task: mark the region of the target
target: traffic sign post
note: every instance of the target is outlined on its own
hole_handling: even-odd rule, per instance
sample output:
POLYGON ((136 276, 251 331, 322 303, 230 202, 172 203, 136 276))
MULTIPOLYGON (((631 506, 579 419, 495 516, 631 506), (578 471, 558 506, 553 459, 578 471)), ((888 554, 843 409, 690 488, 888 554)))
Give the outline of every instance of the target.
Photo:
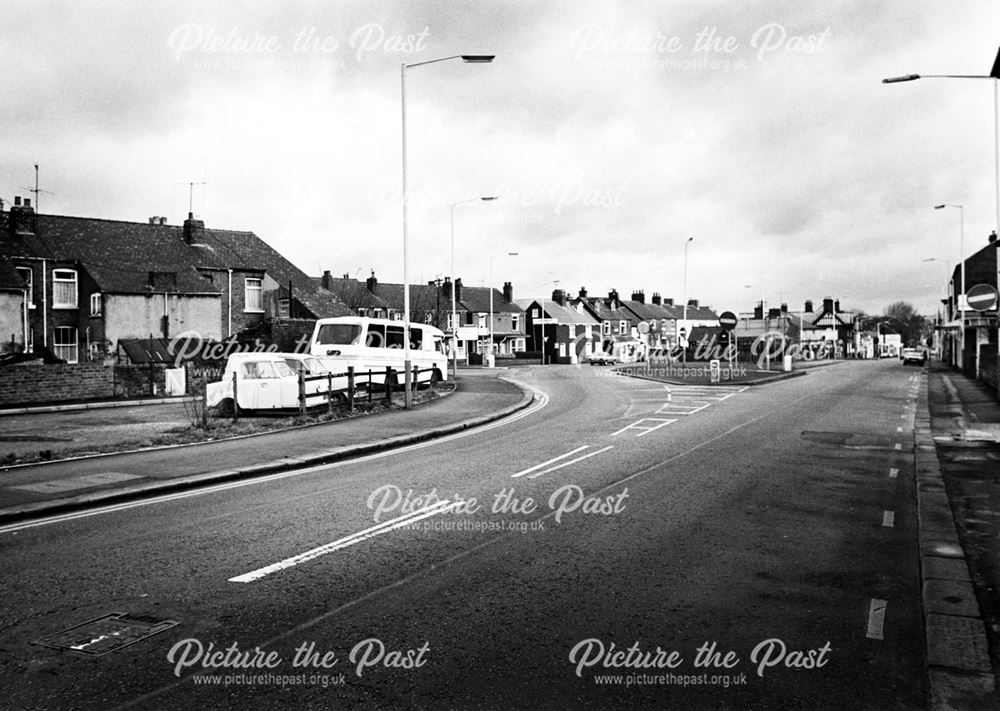
POLYGON ((724 311, 719 318, 719 325, 725 331, 726 339, 726 348, 729 352, 729 357, 730 373, 732 374, 734 366, 735 351, 739 343, 730 332, 734 330, 738 323, 738 318, 732 311, 724 311))

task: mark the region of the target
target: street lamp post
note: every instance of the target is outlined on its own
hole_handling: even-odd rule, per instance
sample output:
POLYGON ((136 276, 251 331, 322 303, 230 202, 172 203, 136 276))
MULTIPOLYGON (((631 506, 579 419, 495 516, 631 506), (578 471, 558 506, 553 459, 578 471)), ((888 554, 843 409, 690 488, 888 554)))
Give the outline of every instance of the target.
MULTIPOLYGON (((943 342, 944 338, 942 329, 943 321, 941 314, 941 304, 939 303, 936 309, 937 328, 935 334, 936 355, 939 360, 944 360, 944 351, 943 342)), ((925 263, 933 262, 937 262, 943 265, 945 278, 942 282, 942 294, 946 299, 948 295, 948 285, 950 281, 948 269, 948 259, 933 257, 920 260, 925 263)))
POLYGON ((481 201, 494 201, 498 199, 497 196, 485 196, 478 198, 473 198, 450 204, 451 230, 451 276, 452 316, 452 329, 453 337, 452 348, 453 378, 457 379, 457 356, 458 334, 457 305, 455 263, 455 241, 454 218, 454 210, 456 206, 472 202, 481 201))
MULTIPOLYGON (((488 286, 489 290, 489 338, 488 355, 490 358, 490 368, 493 364, 494 336, 493 319, 494 321, 494 299, 493 294, 494 290, 493 283, 493 261, 496 256, 503 256, 505 255, 490 255, 490 277, 488 286)), ((508 252, 505 256, 518 256, 518 252, 508 252)))
POLYGON ((964 210, 963 205, 949 204, 934 205, 935 210, 943 209, 947 207, 958 208, 960 215, 960 293, 956 295, 959 312, 960 334, 957 345, 957 349, 960 355, 960 364, 964 359, 965 327, 965 316, 968 286, 966 280, 966 269, 964 247, 964 210))
POLYGON ((403 265, 404 309, 403 319, 404 325, 404 382, 405 386, 404 407, 409 410, 412 406, 412 364, 410 352, 410 336, 409 332, 410 304, 408 269, 408 232, 407 213, 408 201, 406 119, 406 70, 424 65, 457 59, 467 63, 488 63, 493 61, 494 55, 455 55, 446 57, 409 64, 401 64, 402 181, 403 265))
POLYGON ((683 328, 685 332, 685 343, 682 352, 683 363, 686 365, 687 341, 688 334, 687 313, 688 304, 687 285, 688 257, 688 246, 693 241, 693 237, 689 237, 686 241, 684 247, 684 267, 683 290, 683 309, 682 314, 683 328))

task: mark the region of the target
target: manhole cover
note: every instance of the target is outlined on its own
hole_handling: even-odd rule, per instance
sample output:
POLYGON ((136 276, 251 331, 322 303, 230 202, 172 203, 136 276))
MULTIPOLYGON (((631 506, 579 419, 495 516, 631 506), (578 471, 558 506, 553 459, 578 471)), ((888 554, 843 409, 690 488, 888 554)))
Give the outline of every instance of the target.
POLYGON ((99 656, 109 653, 176 626, 180 622, 169 620, 159 620, 142 616, 131 616, 126 613, 111 613, 106 615, 38 640, 34 643, 48 647, 75 652, 90 656, 99 656))

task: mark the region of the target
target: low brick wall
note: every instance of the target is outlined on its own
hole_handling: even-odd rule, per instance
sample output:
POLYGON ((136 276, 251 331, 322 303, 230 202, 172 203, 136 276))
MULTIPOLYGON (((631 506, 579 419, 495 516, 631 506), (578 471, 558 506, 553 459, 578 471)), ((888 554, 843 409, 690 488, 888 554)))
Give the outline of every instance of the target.
POLYGON ((76 364, 25 364, 0 367, 0 405, 5 407, 46 403, 46 404, 108 399, 126 399, 152 396, 154 392, 163 395, 165 381, 164 366, 128 365, 105 365, 101 363, 80 363, 76 364))

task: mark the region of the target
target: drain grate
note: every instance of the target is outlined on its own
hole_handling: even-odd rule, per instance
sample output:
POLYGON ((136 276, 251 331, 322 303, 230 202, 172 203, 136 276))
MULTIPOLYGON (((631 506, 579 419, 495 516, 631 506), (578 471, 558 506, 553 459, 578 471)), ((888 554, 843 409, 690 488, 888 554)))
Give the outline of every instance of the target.
POLYGON ((100 656, 117 650, 176 626, 180 622, 171 620, 157 620, 153 618, 141 616, 131 616, 126 613, 117 612, 108 614, 38 640, 34 643, 47 647, 74 652, 90 656, 100 656))

